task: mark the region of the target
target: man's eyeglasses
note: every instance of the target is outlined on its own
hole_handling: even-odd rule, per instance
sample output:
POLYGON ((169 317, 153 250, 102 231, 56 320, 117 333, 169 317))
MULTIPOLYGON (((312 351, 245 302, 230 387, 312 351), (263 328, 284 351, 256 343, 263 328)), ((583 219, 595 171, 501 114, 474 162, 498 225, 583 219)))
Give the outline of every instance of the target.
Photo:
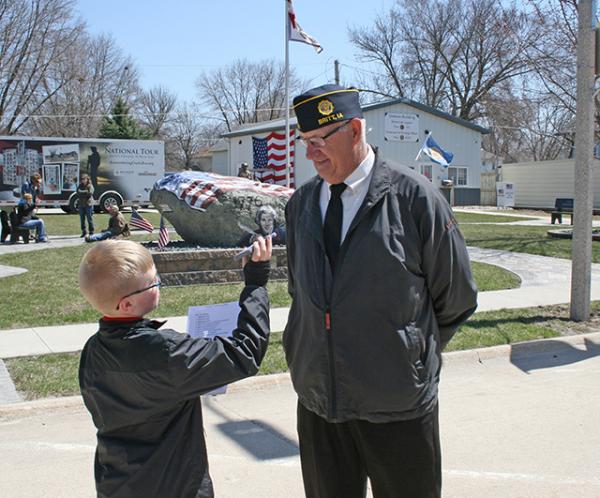
POLYGON ((308 138, 300 137, 300 141, 302 142, 304 146, 308 147, 310 145, 316 148, 323 148, 326 144, 325 140, 349 124, 352 120, 348 120, 328 133, 320 137, 312 137, 308 138))
POLYGON ((128 297, 145 292, 155 287, 161 288, 160 287, 162 286, 160 277, 157 273, 156 280, 156 281, 152 284, 142 289, 137 290, 126 295, 121 298, 118 303, 116 308, 117 310, 119 309, 119 305, 122 300, 128 297))

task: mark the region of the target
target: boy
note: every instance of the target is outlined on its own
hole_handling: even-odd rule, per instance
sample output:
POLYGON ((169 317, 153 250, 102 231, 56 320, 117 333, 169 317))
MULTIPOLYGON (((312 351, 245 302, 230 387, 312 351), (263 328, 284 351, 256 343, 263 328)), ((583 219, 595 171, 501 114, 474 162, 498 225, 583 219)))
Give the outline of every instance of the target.
MULTIPOLYGON (((104 240, 110 238, 121 236, 126 237, 130 236, 129 228, 123 216, 120 212, 119 207, 115 204, 110 207, 109 210, 110 217, 107 229, 96 234, 90 231, 90 235, 84 235, 86 242, 92 242, 104 240)), ((90 229, 91 231, 93 228, 93 224, 90 229)))
POLYGON ((82 351, 79 370, 79 383, 84 402, 97 428, 97 449, 95 459, 95 478, 98 497, 125 498, 202 498, 214 496, 208 465, 203 429, 200 395, 224 385, 255 374, 267 349, 269 330, 267 284, 272 247, 270 239, 261 238, 254 243, 252 258, 243 268, 246 286, 240 294, 238 325, 229 338, 197 339, 170 329, 158 330, 164 323, 142 318, 158 306, 160 281, 150 253, 141 245, 128 240, 109 240, 99 243, 85 254, 79 269, 79 286, 86 300, 104 316, 99 323, 99 331, 89 339, 82 351))

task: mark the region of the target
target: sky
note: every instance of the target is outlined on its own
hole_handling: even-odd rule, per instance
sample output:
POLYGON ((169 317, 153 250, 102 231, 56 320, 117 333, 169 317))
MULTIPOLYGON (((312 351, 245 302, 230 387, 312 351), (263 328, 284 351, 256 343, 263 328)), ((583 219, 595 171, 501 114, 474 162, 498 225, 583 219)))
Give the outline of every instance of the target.
MULTIPOLYGON (((87 24, 89 32, 94 35, 110 34, 125 54, 133 58, 139 72, 142 87, 146 90, 158 85, 164 86, 177 95, 179 102, 198 100, 195 82, 201 73, 231 64, 235 59, 246 59, 252 62, 268 59, 285 60, 285 0, 97 0, 76 0, 76 11, 87 24)), ((388 11, 396 0, 293 0, 297 21, 305 32, 317 39, 324 49, 319 55, 310 45, 294 42, 289 45, 290 64, 301 78, 310 80, 311 87, 334 81, 334 60, 340 60, 341 81, 353 82, 355 70, 346 66, 364 70, 366 66, 355 60, 356 49, 348 41, 347 27, 367 26, 372 24, 377 15, 388 11)))

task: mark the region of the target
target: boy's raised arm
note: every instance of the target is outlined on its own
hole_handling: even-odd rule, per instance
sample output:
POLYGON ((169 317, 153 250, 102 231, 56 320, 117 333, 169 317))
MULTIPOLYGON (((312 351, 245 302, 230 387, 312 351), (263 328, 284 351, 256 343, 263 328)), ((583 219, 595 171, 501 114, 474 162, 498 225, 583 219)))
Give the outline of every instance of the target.
POLYGON ((208 392, 218 387, 256 374, 267 349, 270 330, 269 317, 269 300, 266 286, 270 270, 270 261, 272 246, 270 239, 266 239, 256 240, 251 262, 247 262, 243 268, 246 285, 241 293, 239 302, 240 308, 237 324, 230 337, 218 337, 209 339, 195 338, 179 334, 172 336, 170 350, 169 366, 173 388, 179 396, 194 396, 208 392))

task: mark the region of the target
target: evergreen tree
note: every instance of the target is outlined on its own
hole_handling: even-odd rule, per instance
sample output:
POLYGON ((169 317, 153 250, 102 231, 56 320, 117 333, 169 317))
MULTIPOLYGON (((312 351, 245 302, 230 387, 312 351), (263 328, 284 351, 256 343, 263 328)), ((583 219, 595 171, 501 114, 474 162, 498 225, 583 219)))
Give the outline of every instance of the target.
POLYGON ((129 115, 129 108, 123 99, 119 97, 116 102, 111 112, 111 114, 103 117, 99 135, 99 138, 132 139, 144 139, 149 138, 146 133, 132 116, 129 115))

